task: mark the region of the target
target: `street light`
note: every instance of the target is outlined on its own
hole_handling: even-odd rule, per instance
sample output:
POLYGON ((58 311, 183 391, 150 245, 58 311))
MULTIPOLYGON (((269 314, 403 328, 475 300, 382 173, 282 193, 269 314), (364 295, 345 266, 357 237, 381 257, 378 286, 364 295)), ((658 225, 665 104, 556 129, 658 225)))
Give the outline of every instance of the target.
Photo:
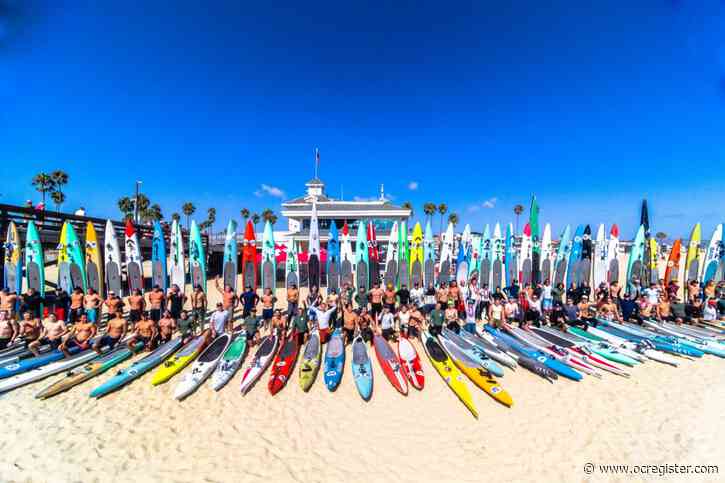
POLYGON ((138 201, 140 185, 142 184, 142 181, 138 180, 136 182, 136 192, 134 200, 134 219, 136 224, 138 224, 139 220, 138 218, 139 214, 138 209, 138 201))

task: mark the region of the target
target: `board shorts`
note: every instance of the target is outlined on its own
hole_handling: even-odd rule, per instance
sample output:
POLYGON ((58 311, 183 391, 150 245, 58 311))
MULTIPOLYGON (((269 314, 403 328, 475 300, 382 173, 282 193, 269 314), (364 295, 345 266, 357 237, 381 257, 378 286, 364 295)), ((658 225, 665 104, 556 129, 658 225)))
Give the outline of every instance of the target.
POLYGON ((78 341, 75 337, 72 337, 65 342, 65 348, 68 349, 75 347, 77 347, 81 350, 85 350, 90 348, 90 343, 91 341, 92 340, 88 339, 82 342, 78 341))
POLYGON ((161 317, 161 309, 150 309, 149 312, 149 318, 155 322, 159 321, 161 317))
POLYGON ((297 332, 297 342, 299 346, 300 346, 304 345, 306 332, 297 332))
POLYGON ((321 345, 327 342, 330 336, 330 330, 331 329, 328 328, 324 329, 319 329, 320 341, 321 345))
POLYGON ((343 328, 343 332, 349 344, 350 343, 353 341, 355 335, 355 331, 356 330, 352 329, 343 328))
POLYGON ((460 325, 459 323, 454 321, 455 322, 449 322, 446 327, 450 330, 456 333, 456 334, 460 333, 460 325))
POLYGON ((98 308, 91 308, 89 309, 85 309, 85 312, 87 316, 89 322, 94 324, 97 322, 98 314, 98 308))
POLYGON ((442 331, 442 326, 432 325, 430 325, 429 330, 430 334, 435 337, 436 336, 440 335, 442 331))
POLYGON ((0 338, 0 350, 7 348, 10 343, 11 339, 12 338, 0 338))
POLYGON ((371 306, 371 311, 370 311, 373 318, 378 314, 382 312, 382 304, 380 303, 372 303, 371 306))
POLYGON ((549 298, 544 298, 542 301, 542 309, 545 310, 551 310, 553 305, 553 299, 549 298))
POLYGON ((497 328, 501 328, 503 325, 503 320, 499 319, 493 319, 491 322, 492 327, 497 328))
POLYGON ((394 334, 394 329, 392 328, 388 328, 390 329, 383 329, 382 332, 382 336, 386 341, 390 341, 390 340, 394 334))
POLYGON ((47 337, 42 337, 44 338, 38 339, 38 343, 41 345, 50 345, 53 350, 57 349, 60 345, 62 342, 62 338, 58 337, 58 338, 52 340, 47 337))
POLYGON ((476 324, 475 322, 473 323, 466 323, 464 326, 464 330, 472 334, 476 334, 476 324))
POLYGON ((101 337, 99 341, 96 345, 97 348, 108 347, 113 350, 120 340, 120 337, 116 338, 110 336, 106 334, 101 337))
POLYGON ((419 332, 417 328, 411 325, 410 324, 407 328, 407 334, 409 338, 416 338, 419 336, 419 332))
POLYGON ((154 342, 154 340, 150 337, 139 336, 135 336, 131 339, 135 342, 140 342, 144 345, 142 346, 146 349, 150 349, 153 348, 154 342))
POLYGON ((164 343, 170 341, 173 337, 173 333, 169 333, 169 334, 165 336, 160 334, 158 335, 158 339, 160 343, 164 343))
POLYGON ((368 327, 361 329, 361 335, 364 341, 369 342, 371 342, 373 338, 373 334, 371 329, 368 327))
POLYGON ((251 331, 247 330, 246 333, 246 337, 247 341, 253 341, 257 332, 257 330, 251 331))
POLYGON ((264 321, 269 320, 273 317, 274 313, 274 309, 272 308, 266 308, 262 310, 262 317, 264 321))
POLYGON ((129 321, 133 323, 141 320, 141 311, 136 309, 133 309, 129 311, 129 321))
POLYGON ((85 313, 85 309, 82 307, 78 307, 80 308, 71 308, 70 311, 70 322, 73 323, 77 322, 82 314, 85 313))

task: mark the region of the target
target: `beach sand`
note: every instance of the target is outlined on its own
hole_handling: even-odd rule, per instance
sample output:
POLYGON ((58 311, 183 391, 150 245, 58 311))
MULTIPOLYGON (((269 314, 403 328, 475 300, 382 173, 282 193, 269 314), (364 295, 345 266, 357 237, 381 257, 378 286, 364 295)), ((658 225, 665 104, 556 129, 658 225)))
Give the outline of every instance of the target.
MULTIPOLYGON (((272 398, 267 389, 267 373, 244 398, 239 391, 242 370, 221 392, 212 392, 207 383, 181 403, 171 398, 180 375, 160 387, 150 386, 151 372, 128 386, 100 400, 89 399, 88 392, 112 376, 113 370, 47 401, 34 400, 34 394, 62 376, 55 376, 1 396, 0 481, 185 481, 302 481, 307 482, 376 481, 675 481, 654 476, 632 478, 584 473, 584 464, 716 464, 725 475, 725 460, 723 404, 725 397, 725 361, 709 356, 699 361, 683 361, 679 369, 652 362, 633 368, 630 380, 606 373, 601 381, 590 376, 578 383, 561 379, 551 384, 523 369, 508 371, 499 383, 514 397, 514 407, 506 408, 469 384, 481 417, 476 421, 433 369, 418 343, 426 378, 425 388, 402 397, 382 374, 373 352, 374 390, 371 402, 361 401, 352 379, 348 360, 342 382, 335 393, 328 392, 319 376, 309 393, 301 392, 296 372, 285 389, 272 398)), ((688 476, 686 481, 722 481, 723 476, 688 476)), ((209 289, 211 302, 219 298, 214 289, 209 289)))

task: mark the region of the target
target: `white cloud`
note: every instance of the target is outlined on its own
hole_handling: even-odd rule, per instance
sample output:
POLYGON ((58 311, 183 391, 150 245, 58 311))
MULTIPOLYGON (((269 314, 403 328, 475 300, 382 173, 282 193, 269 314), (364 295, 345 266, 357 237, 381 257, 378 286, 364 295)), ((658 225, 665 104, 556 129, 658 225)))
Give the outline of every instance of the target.
POLYGON ((494 208, 497 202, 497 197, 493 197, 483 202, 481 206, 484 208, 490 209, 494 208))
POLYGON ((284 198, 286 196, 284 191, 277 187, 272 186, 265 184, 260 185, 260 189, 254 192, 255 196, 260 197, 267 195, 274 197, 280 198, 284 198))
POLYGON ((482 208, 478 205, 472 205, 467 208, 467 211, 470 213, 478 212, 482 208))
POLYGON ((408 184, 408 189, 412 191, 414 191, 418 189, 419 185, 420 184, 416 181, 410 181, 408 184))

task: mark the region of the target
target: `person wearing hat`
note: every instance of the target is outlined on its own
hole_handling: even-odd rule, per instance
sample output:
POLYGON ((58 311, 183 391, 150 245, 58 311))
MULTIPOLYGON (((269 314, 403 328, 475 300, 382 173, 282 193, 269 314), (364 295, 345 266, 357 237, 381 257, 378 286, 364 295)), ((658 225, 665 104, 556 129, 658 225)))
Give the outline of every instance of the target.
POLYGON ((445 319, 446 327, 457 334, 460 332, 460 328, 459 317, 458 311, 453 300, 449 300, 444 315, 445 319))
POLYGON ((717 306, 717 302, 715 298, 710 298, 712 299, 708 299, 707 303, 703 309, 703 320, 706 321, 713 322, 717 320, 718 316, 717 306))

